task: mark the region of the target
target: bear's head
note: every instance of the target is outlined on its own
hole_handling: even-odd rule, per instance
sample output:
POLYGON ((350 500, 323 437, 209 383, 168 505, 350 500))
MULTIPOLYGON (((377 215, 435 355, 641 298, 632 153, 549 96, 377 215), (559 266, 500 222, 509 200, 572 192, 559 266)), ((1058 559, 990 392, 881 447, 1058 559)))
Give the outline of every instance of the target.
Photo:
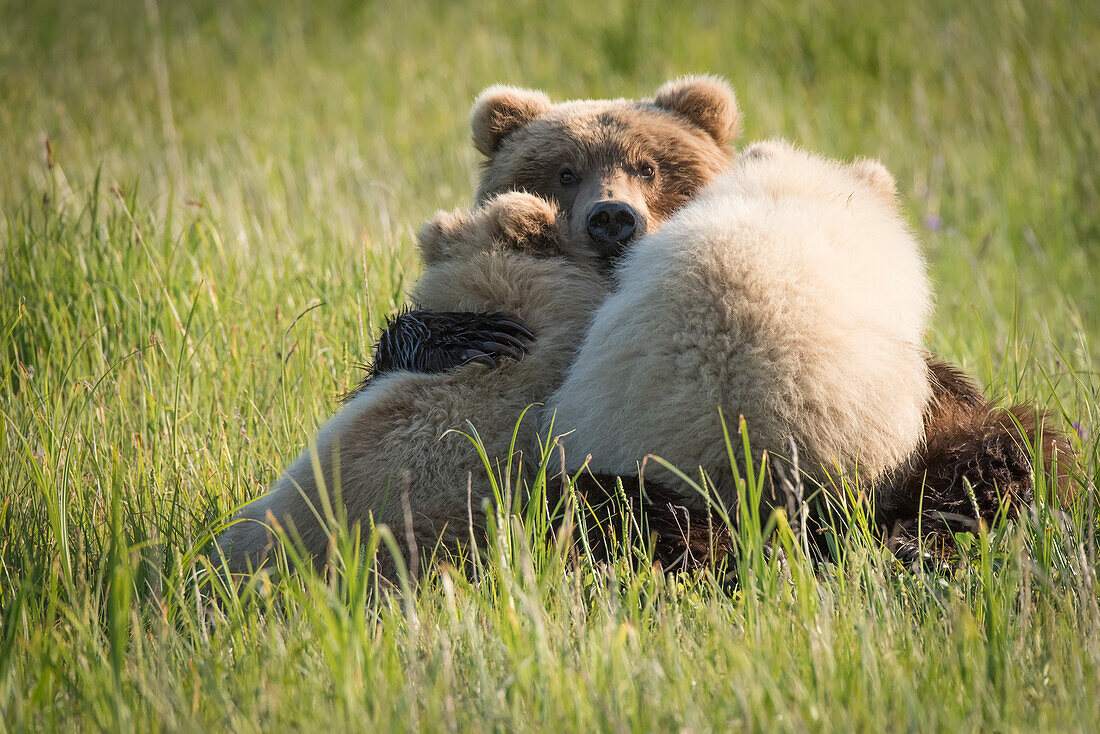
POLYGON ((583 241, 609 260, 623 253, 629 244, 648 231, 652 231, 730 164, 733 153, 728 144, 738 134, 741 120, 734 95, 726 81, 708 75, 681 78, 663 85, 651 100, 589 100, 554 103, 542 92, 503 86, 490 87, 481 93, 472 108, 471 123, 475 147, 486 156, 477 196, 479 204, 504 191, 525 191, 553 201, 559 206, 567 236, 577 242, 583 241))
POLYGON ((881 162, 870 158, 858 158, 850 163, 842 163, 801 150, 785 140, 774 139, 754 143, 743 149, 729 181, 739 187, 782 196, 796 195, 819 201, 841 198, 847 199, 850 205, 854 197, 867 200, 868 205, 847 208, 865 215, 877 211, 885 216, 898 217, 897 187, 894 177, 881 162))

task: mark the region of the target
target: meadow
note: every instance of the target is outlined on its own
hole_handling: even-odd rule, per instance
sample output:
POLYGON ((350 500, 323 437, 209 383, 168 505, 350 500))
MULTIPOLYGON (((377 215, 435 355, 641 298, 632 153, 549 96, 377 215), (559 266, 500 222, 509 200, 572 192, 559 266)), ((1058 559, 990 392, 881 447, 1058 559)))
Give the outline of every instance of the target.
POLYGON ((756 731, 1079 731, 1100 729, 1100 599, 1095 490, 1100 457, 1100 3, 1045 0, 984 3, 785 0, 705 6, 674 0, 582 2, 291 2, 0 0, 0 730, 229 731, 319 730, 756 731), (339 543, 342 566, 327 575, 300 573, 238 592, 201 581, 209 538, 233 509, 262 492, 360 377, 381 323, 403 305, 418 270, 413 233, 434 210, 469 204, 478 172, 465 118, 475 93, 496 81, 542 88, 556 98, 646 96, 673 75, 701 71, 726 75, 740 96, 747 141, 780 136, 835 157, 876 156, 894 172, 913 226, 925 244, 938 296, 928 347, 975 374, 991 397, 1044 404, 1079 448, 1078 499, 1069 507, 1040 506, 1017 523, 963 538, 958 562, 940 571, 905 567, 857 522, 834 559, 812 564, 784 534, 785 563, 747 532, 734 587, 706 574, 668 578, 640 563, 579 567, 518 517, 503 519, 477 573, 435 572, 417 588, 382 591, 350 539, 339 543))

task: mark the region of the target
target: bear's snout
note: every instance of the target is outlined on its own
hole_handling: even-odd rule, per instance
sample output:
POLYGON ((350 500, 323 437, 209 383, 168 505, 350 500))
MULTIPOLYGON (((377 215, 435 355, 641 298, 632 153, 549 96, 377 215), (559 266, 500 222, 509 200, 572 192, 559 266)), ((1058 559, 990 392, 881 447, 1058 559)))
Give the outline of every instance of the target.
POLYGON ((616 257, 622 254, 625 247, 635 236, 640 229, 644 231, 644 220, 633 207, 621 201, 604 201, 597 204, 590 210, 587 220, 587 233, 607 257, 616 257))

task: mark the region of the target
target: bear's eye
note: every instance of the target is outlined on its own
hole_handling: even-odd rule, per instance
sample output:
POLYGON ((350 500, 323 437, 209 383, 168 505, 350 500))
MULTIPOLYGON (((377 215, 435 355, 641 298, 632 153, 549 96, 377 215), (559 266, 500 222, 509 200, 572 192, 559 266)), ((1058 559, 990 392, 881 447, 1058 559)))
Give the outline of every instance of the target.
POLYGON ((638 171, 640 177, 648 179, 652 178, 655 174, 655 170, 652 164, 647 162, 642 164, 639 168, 638 171))
POLYGON ((559 175, 559 180, 562 185, 568 186, 577 183, 577 176, 572 170, 567 167, 562 169, 559 175))

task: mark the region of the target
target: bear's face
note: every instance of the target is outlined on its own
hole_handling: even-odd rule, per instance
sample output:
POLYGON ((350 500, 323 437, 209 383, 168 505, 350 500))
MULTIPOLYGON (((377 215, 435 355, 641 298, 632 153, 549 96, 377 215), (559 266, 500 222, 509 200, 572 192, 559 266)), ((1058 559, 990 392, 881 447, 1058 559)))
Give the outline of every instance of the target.
POLYGON ((555 104, 542 92, 497 86, 485 90, 476 101, 471 116, 474 145, 487 157, 477 195, 479 203, 505 191, 526 191, 557 203, 566 236, 578 246, 588 247, 607 261, 621 255, 629 244, 664 221, 731 163, 732 151, 727 145, 739 132, 739 115, 733 93, 724 81, 711 77, 690 77, 665 84, 651 100, 578 101, 555 104))

